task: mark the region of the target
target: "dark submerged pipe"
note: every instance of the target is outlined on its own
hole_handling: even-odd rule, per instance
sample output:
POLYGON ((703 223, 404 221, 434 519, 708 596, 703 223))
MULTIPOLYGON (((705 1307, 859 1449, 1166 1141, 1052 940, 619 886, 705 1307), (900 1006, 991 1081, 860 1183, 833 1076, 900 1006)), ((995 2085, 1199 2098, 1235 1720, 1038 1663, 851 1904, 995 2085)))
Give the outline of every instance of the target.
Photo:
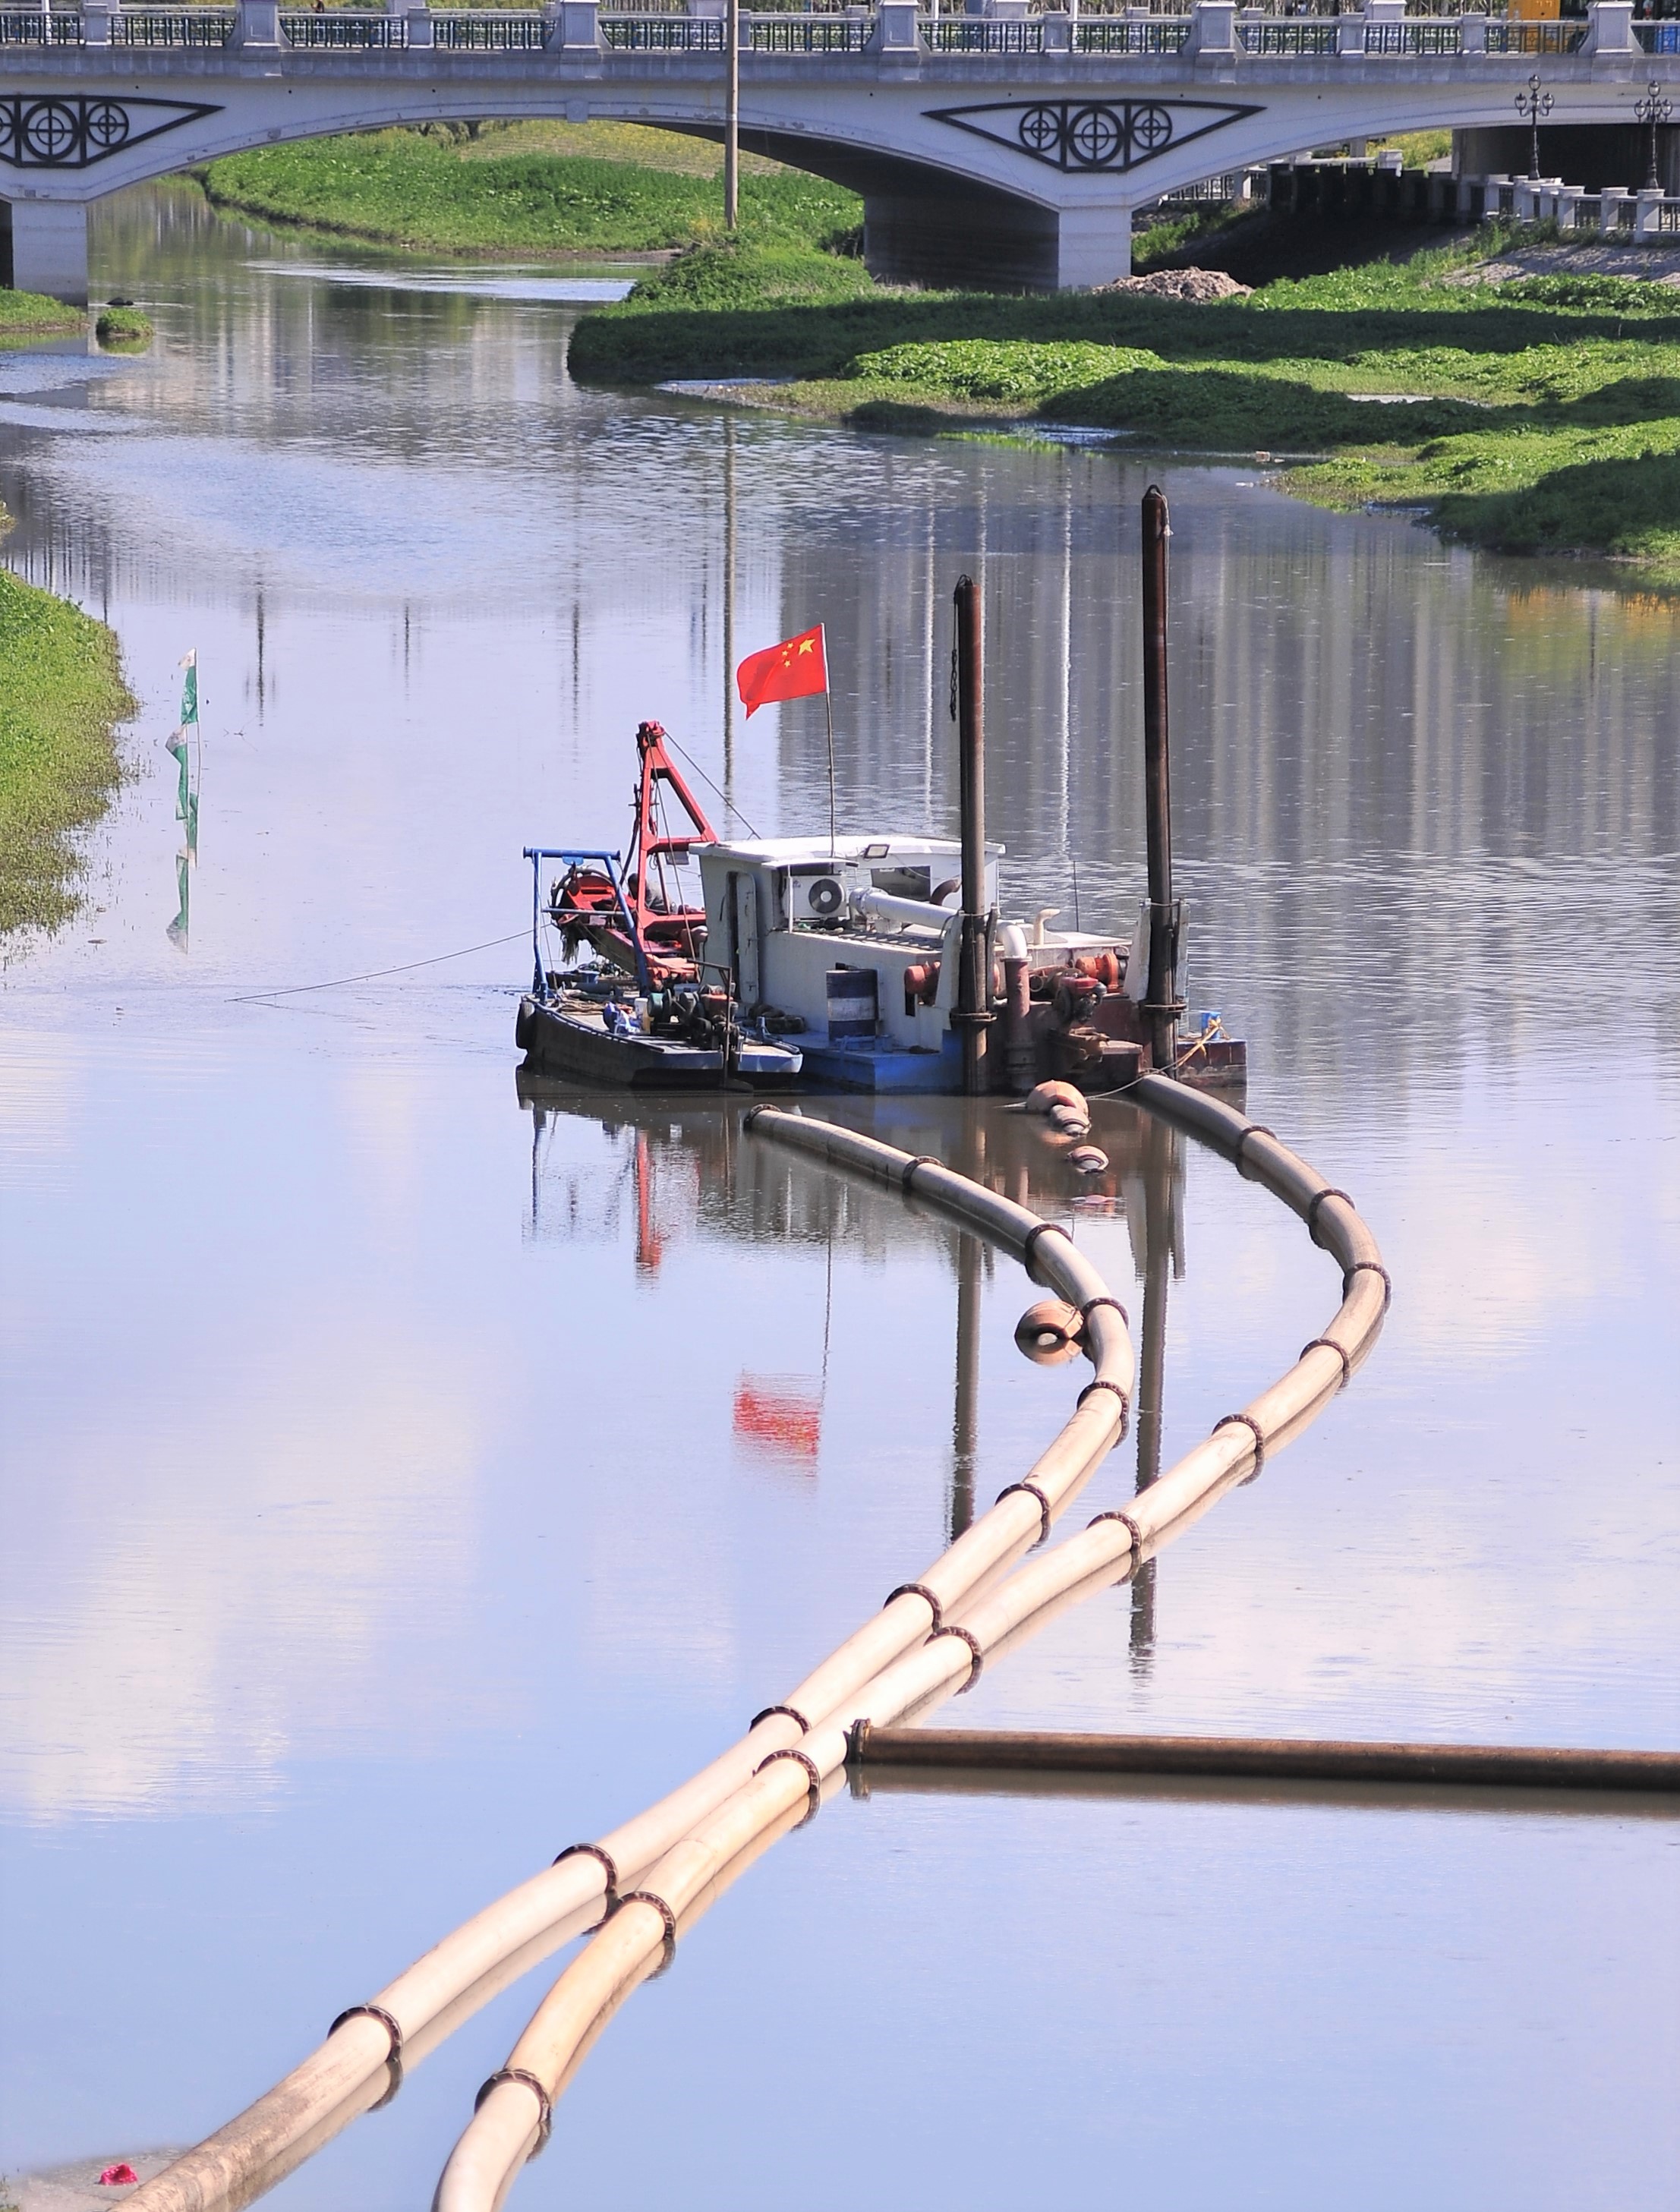
POLYGON ((961 1036, 965 1095, 979 1096, 989 1088, 986 1031, 991 1022, 985 870, 983 665, 983 652, 982 598, 979 586, 965 574, 954 587, 957 718, 959 726, 962 899, 959 978, 953 1018, 961 1036))
POLYGON ((1169 515, 1165 495, 1152 484, 1142 499, 1142 612, 1143 619, 1146 831, 1150 922, 1148 971, 1144 1012, 1148 1018, 1152 1057, 1156 1070, 1170 1076, 1176 1072, 1176 1025, 1182 1009, 1177 1000, 1177 919, 1172 885, 1167 661, 1169 515))
POLYGON ((1616 1750, 1262 1739, 1241 1740, 874 1727, 861 1723, 854 1731, 848 1757, 855 1765, 1269 1778, 1680 1792, 1680 1753, 1616 1750))

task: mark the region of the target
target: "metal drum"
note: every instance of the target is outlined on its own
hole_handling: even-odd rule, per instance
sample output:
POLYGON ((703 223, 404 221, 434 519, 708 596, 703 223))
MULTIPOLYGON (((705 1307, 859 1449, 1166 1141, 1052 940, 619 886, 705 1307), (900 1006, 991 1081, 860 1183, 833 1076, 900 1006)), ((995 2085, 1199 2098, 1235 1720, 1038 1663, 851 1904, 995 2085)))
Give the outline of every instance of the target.
POLYGON ((831 1043, 849 1045, 873 1041, 879 1030, 878 976, 876 969, 842 965, 826 971, 828 1035, 831 1043))

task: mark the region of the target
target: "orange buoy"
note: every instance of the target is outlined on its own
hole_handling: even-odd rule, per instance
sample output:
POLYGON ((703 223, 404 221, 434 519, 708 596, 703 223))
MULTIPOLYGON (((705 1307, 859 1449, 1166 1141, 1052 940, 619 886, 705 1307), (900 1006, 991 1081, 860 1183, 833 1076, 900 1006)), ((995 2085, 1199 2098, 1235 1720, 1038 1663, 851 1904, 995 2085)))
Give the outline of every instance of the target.
POLYGON ((1062 1364, 1076 1356, 1080 1349, 1084 1330, 1084 1319, 1078 1307, 1062 1300, 1050 1299, 1036 1303, 1022 1315, 1015 1328, 1016 1346, 1035 1364, 1051 1365, 1062 1364))
POLYGON ((1075 1111, 1082 1116, 1088 1116, 1088 1109, 1084 1095, 1071 1083, 1057 1080, 1040 1082, 1023 1101, 1024 1110, 1031 1114, 1049 1115, 1058 1106, 1075 1111))

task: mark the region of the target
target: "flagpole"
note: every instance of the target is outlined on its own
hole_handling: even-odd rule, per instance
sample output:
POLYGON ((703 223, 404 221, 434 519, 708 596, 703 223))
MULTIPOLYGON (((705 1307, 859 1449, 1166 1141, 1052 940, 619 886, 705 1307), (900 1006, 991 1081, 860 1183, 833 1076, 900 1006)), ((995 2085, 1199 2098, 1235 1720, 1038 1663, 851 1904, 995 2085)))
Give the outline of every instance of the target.
POLYGON ((831 860, 835 860, 837 848, 834 743, 831 699, 826 651, 825 625, 819 624, 819 629, 822 642, 825 682, 825 697, 827 740, 827 763, 830 805, 831 860))

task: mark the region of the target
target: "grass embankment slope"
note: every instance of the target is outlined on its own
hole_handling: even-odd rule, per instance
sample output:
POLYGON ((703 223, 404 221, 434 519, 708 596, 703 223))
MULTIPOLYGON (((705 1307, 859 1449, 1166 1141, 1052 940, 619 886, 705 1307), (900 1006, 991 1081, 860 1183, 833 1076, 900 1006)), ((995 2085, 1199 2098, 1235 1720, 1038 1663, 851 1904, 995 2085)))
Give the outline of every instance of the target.
POLYGON ((1629 556, 1680 583, 1680 295, 1669 287, 1618 276, 1539 276, 1494 284, 1475 282, 1483 241, 1265 286, 1250 297, 1197 304, 1129 292, 1033 297, 892 293, 830 257, 702 246, 638 286, 630 301, 586 318, 572 341, 573 373, 602 381, 648 383, 672 377, 794 379, 765 402, 866 427, 942 429, 1001 419, 1084 423, 1131 433, 1150 448, 1245 454, 1289 464, 1289 488, 1328 504, 1422 507, 1447 535, 1492 548, 1629 556))
POLYGON ((0 288, 0 345, 10 339, 76 331, 85 327, 86 318, 82 310, 44 295, 0 288))
MULTIPOLYGON (((37 337, 86 331, 89 317, 81 309, 50 297, 0 287, 0 349, 13 342, 23 343, 37 337)), ((131 308, 108 306, 98 313, 94 328, 100 346, 110 351, 143 350, 154 337, 152 324, 143 313, 131 308)))
POLYGON ((115 638, 107 629, 69 605, 0 569, 0 933, 27 926, 57 927, 74 911, 80 860, 70 840, 102 812, 121 777, 113 726, 133 713, 135 703, 121 678, 115 638))
MULTIPOLYGON (((721 232, 719 149, 630 125, 486 125, 474 138, 400 129, 257 149, 210 164, 202 179, 212 204, 261 218, 393 248, 530 258, 557 258, 670 251, 721 232)), ((753 179, 743 209, 742 235, 764 245, 843 245, 861 221, 861 202, 837 186, 747 157, 742 167, 753 179)))

